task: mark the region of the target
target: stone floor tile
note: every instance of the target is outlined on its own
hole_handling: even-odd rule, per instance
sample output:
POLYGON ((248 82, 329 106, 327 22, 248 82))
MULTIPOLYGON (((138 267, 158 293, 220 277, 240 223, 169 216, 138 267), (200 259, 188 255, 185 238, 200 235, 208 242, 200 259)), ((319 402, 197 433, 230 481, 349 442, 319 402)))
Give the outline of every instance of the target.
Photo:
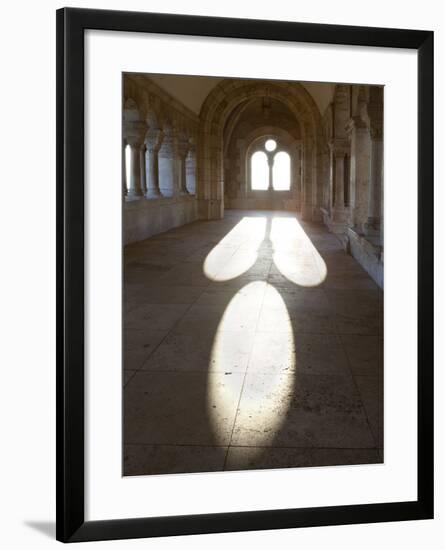
POLYGON ((152 330, 159 330, 157 331, 169 330, 182 318, 191 305, 186 304, 145 304, 138 307, 126 315, 124 321, 124 327, 127 329, 152 330))
POLYGON ((383 384, 383 377, 365 376, 356 376, 355 379, 357 385, 366 411, 367 417, 377 445, 379 448, 383 448, 384 437, 383 384))
POLYGON ((347 377, 351 376, 348 360, 340 341, 336 335, 328 334, 309 334, 302 333, 294 335, 295 356, 296 354, 295 371, 298 373, 324 375, 338 375, 347 377))
POLYGON ((199 286, 184 286, 180 285, 176 286, 161 286, 157 284, 153 284, 152 286, 140 289, 132 295, 132 301, 137 303, 137 305, 152 304, 191 304, 197 301, 203 291, 203 288, 199 286))
POLYGON ((148 330, 128 329, 123 332, 123 368, 129 370, 138 370, 144 362, 162 341, 168 333, 167 331, 154 330, 149 328, 148 330))
POLYGON ((227 447, 191 446, 169 445, 126 445, 124 451, 124 475, 126 476, 207 472, 218 471, 223 470, 227 447))
POLYGON ((277 375, 248 373, 245 381, 230 445, 239 446, 274 446, 370 448, 376 446, 370 430, 360 397, 351 378, 347 377, 328 375, 283 374, 277 375))
POLYGON ((270 307, 264 306, 260 313, 257 328, 258 332, 281 332, 306 333, 333 334, 336 332, 335 316, 327 313, 312 311, 300 311, 292 309, 288 310, 284 307, 270 307))
POLYGON ((203 305, 193 304, 178 324, 176 330, 184 332, 192 329, 196 331, 195 334, 199 334, 206 330, 220 331, 227 330, 233 331, 246 330, 250 331, 255 330, 258 319, 261 304, 259 303, 248 308, 238 303, 230 303, 226 305, 203 305))
POLYGON ((374 449, 322 449, 262 447, 234 447, 230 446, 224 470, 235 470, 274 469, 304 467, 311 467, 371 464, 381 463, 382 460, 378 451, 374 449))
POLYGON ((244 374, 202 373, 187 373, 181 372, 169 373, 138 371, 130 381, 124 391, 124 444, 154 444, 199 445, 211 446, 229 444, 238 401, 244 377, 244 374))
POLYGON ((378 288, 377 284, 365 273, 352 273, 347 271, 334 273, 327 271, 326 277, 322 283, 323 288, 332 289, 361 290, 377 290, 378 288))
POLYGON ((123 373, 123 386, 125 386, 134 375, 137 371, 135 370, 124 370, 123 373))
POLYGON ((220 332, 208 331, 201 332, 198 336, 193 329, 186 331, 180 330, 171 332, 157 349, 145 362, 142 366, 142 370, 159 371, 175 371, 184 372, 188 371, 217 372, 246 372, 249 357, 253 343, 254 333, 246 331, 224 331, 220 332))
POLYGON ((161 286, 191 286, 206 287, 210 281, 208 277, 204 274, 201 262, 184 262, 170 270, 170 271, 163 276, 159 278, 158 284, 161 286))
POLYGON ((352 372, 356 375, 381 376, 383 372, 383 339, 375 335, 348 335, 342 334, 340 338, 349 360, 352 372))

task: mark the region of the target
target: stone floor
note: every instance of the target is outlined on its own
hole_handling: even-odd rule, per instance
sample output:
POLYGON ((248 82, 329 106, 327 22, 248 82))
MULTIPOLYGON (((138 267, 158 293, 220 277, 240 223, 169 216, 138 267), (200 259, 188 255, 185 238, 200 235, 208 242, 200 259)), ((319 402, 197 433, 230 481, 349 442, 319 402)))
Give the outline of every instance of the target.
POLYGON ((383 461, 383 293, 361 267, 341 249, 340 242, 321 225, 304 223, 286 212, 227 210, 224 220, 195 222, 125 247, 124 340, 124 475, 129 475, 375 463, 383 461))

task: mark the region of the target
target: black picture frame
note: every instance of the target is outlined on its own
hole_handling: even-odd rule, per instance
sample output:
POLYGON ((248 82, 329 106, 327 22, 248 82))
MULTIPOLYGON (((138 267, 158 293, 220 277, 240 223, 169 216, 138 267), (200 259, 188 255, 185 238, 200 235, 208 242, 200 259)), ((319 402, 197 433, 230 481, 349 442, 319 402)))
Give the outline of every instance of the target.
POLYGON ((361 27, 149 13, 64 8, 57 11, 57 360, 57 503, 57 540, 69 542, 272 529, 424 519, 433 518, 433 169, 433 32, 427 31, 361 27), (418 53, 418 469, 418 496, 417 501, 212 514, 95 521, 84 521, 85 478, 84 473, 84 228, 84 33, 87 29, 251 39, 412 49, 418 53))

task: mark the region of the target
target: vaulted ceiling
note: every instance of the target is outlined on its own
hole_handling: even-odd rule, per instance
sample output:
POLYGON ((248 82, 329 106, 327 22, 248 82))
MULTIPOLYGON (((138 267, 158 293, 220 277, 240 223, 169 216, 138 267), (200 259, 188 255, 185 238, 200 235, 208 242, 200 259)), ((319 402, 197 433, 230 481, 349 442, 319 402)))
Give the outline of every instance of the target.
MULTIPOLYGON (((216 77, 198 76, 160 75, 149 75, 150 79, 172 96, 178 100, 195 113, 199 114, 203 103, 210 92, 223 78, 216 77)), ((329 104, 332 100, 335 88, 335 84, 327 83, 305 82, 300 82, 313 98, 322 116, 329 104)))

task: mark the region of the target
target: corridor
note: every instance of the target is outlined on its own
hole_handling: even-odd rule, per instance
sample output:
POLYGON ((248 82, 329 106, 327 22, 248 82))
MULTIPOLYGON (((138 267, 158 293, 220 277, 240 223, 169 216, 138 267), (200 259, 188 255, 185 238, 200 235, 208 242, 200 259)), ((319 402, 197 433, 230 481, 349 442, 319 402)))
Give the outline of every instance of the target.
POLYGON ((344 252, 338 239, 321 224, 303 222, 291 212, 226 210, 224 219, 193 222, 129 245, 124 248, 124 329, 123 333, 124 419, 124 475, 133 475, 375 463, 383 462, 383 292, 353 258, 344 252))

